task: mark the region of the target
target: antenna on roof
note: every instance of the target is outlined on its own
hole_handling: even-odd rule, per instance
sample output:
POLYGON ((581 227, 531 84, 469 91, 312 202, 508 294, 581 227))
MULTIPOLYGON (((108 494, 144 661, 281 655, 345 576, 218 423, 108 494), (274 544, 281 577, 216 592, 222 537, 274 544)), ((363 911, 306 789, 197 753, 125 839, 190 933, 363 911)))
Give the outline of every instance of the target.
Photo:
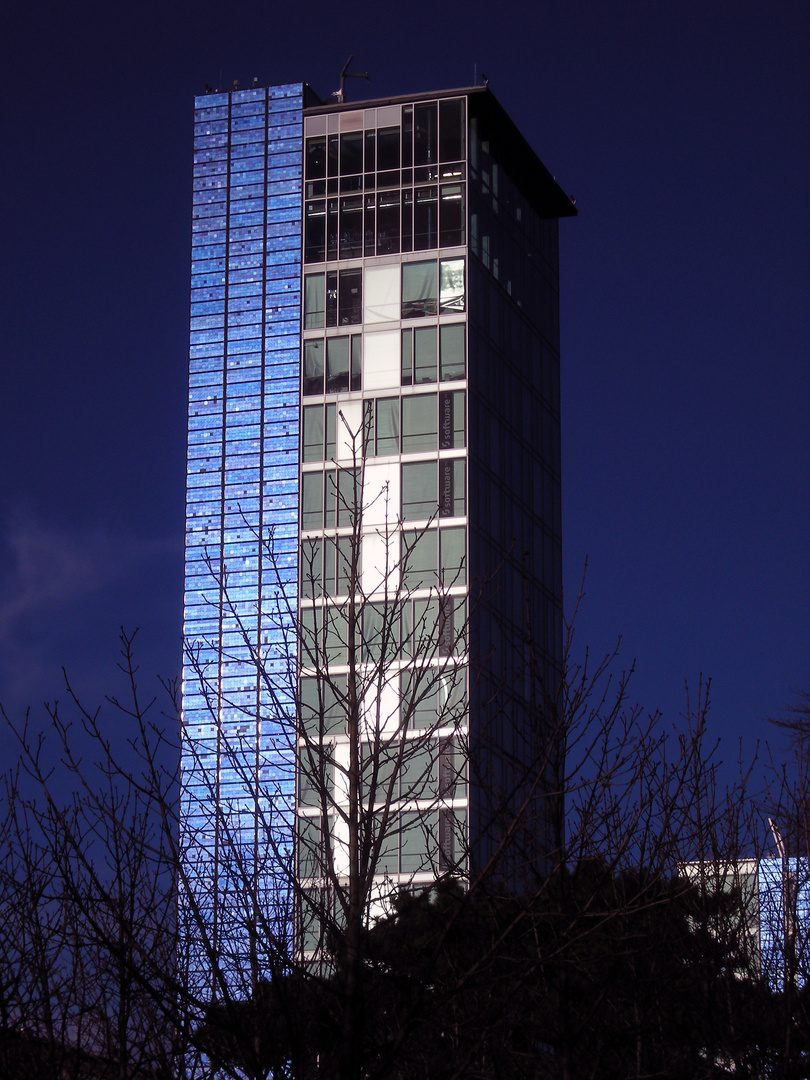
POLYGON ((332 93, 332 97, 336 99, 339 104, 345 102, 345 84, 346 78, 353 77, 365 78, 368 81, 370 81, 370 74, 367 72, 361 73, 351 72, 347 71, 353 59, 353 54, 350 56, 341 72, 340 81, 340 89, 332 93))
POLYGON ((784 860, 787 858, 787 853, 785 843, 780 831, 775 821, 769 817, 768 819, 771 832, 774 838, 779 856, 784 860))

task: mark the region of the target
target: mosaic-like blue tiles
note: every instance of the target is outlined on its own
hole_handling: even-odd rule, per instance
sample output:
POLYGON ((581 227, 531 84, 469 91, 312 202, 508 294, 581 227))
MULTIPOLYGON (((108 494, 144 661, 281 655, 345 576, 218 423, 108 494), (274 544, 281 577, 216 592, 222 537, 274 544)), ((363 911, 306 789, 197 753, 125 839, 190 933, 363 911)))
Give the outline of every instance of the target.
POLYGON ((181 916, 191 973, 202 989, 217 964, 229 980, 248 979, 267 967, 266 942, 289 931, 289 902, 279 864, 291 858, 294 776, 294 691, 297 555, 302 126, 303 85, 291 85, 207 95, 196 99, 193 220, 183 695, 182 819, 183 871, 181 916))

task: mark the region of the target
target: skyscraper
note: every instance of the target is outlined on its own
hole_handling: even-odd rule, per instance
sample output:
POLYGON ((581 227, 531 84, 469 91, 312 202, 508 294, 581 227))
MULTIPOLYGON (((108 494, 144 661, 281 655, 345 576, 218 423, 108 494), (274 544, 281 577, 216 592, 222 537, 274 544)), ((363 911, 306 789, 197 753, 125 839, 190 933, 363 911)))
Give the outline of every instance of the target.
POLYGON ((323 104, 304 83, 205 95, 196 99, 186 555, 183 779, 184 909, 201 941, 197 963, 256 955, 258 937, 297 923, 304 949, 317 946, 317 926, 300 904, 341 880, 353 858, 351 830, 372 828, 370 810, 384 801, 385 835, 379 837, 374 870, 388 882, 418 883, 492 857, 504 806, 536 783, 536 718, 549 704, 539 700, 559 670, 562 650, 558 281, 558 219, 576 211, 486 86, 360 102, 323 104), (301 887, 294 918, 290 877, 301 887), (360 803, 360 825, 349 811, 350 799, 360 803))

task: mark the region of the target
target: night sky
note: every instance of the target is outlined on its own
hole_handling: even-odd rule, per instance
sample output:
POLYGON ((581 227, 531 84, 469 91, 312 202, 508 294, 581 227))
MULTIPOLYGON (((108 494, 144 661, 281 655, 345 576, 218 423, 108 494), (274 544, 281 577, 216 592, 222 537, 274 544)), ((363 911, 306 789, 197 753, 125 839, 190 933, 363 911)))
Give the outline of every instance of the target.
POLYGON ((567 606, 573 603, 587 556, 588 570, 576 641, 598 656, 621 640, 620 665, 636 664, 632 696, 674 724, 685 704, 684 681, 712 677, 712 726, 729 758, 736 758, 736 740, 774 737, 762 718, 779 711, 795 687, 810 687, 810 199, 810 9, 804 0, 630 3, 624 0, 438 5, 221 2, 47 4, 10 4, 2 18, 2 367, 0 371, 0 700, 13 715, 62 695, 61 665, 90 703, 121 689, 116 672, 118 626, 139 627, 141 676, 149 689, 180 669, 193 98, 204 89, 305 80, 327 97, 350 53, 372 81, 349 80, 349 99, 470 85, 482 75, 580 210, 561 226, 563 482, 563 544, 567 606))

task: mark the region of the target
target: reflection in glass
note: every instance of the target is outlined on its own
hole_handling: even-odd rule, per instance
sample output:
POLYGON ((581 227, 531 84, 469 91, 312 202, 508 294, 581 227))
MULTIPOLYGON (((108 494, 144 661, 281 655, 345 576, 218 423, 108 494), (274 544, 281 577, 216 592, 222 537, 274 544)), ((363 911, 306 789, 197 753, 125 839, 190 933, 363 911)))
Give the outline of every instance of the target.
POLYGON ((324 273, 304 275, 304 329, 322 328, 325 324, 325 277, 324 273))
POLYGON ((436 313, 437 303, 436 260, 431 260, 423 262, 404 263, 402 267, 402 318, 420 317, 436 313))
POLYGON ((440 261, 440 288, 439 307, 440 313, 463 312, 465 307, 464 258, 446 259, 440 261))
POLYGON ((304 366, 303 391, 305 395, 322 394, 324 390, 324 351, 322 339, 304 341, 304 366))

